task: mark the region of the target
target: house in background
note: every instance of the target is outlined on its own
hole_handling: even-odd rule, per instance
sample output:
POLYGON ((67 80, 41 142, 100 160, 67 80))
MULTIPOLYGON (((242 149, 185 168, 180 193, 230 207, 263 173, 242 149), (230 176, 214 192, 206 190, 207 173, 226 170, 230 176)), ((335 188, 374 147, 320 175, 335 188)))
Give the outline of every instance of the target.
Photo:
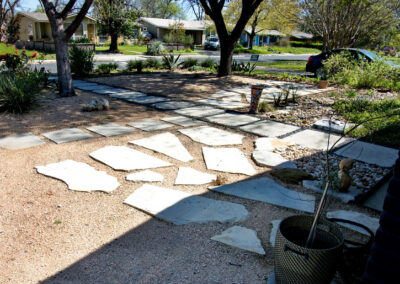
POLYGON ((290 36, 290 41, 297 41, 308 42, 312 42, 314 37, 312 34, 299 31, 293 31, 290 36))
MULTIPOLYGON (((23 41, 45 41, 49 42, 53 41, 52 36, 51 27, 48 19, 46 13, 34 12, 19 12, 16 17, 16 19, 19 24, 19 39, 23 41)), ((98 33, 97 29, 96 20, 86 15, 81 24, 73 35, 71 39, 75 40, 82 37, 86 37, 94 43, 98 43, 98 33)), ((76 16, 75 14, 70 14, 65 21, 66 26, 70 24, 76 16)))
MULTIPOLYGON (((280 31, 274 30, 265 30, 256 34, 254 38, 253 39, 253 46, 264 46, 272 44, 279 41, 280 38, 285 36, 285 34, 278 32, 280 31)), ((249 29, 245 29, 242 34, 239 41, 244 47, 248 47, 249 46, 250 36, 251 31, 249 29)))

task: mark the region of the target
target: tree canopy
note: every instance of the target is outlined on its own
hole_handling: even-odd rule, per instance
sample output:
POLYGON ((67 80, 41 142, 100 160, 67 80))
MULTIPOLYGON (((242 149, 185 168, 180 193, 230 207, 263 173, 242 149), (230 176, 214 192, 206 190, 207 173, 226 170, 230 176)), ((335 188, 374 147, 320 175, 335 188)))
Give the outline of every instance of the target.
POLYGON ((150 17, 159 18, 174 19, 172 18, 179 19, 185 19, 185 14, 180 5, 179 5, 177 0, 136 0, 135 3, 136 8, 142 12, 143 16, 150 17))

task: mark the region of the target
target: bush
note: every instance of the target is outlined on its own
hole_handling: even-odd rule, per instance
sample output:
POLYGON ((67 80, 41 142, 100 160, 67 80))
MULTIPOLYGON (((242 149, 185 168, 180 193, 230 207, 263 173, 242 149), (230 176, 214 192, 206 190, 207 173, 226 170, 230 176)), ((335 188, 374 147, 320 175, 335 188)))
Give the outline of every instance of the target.
POLYGON ((94 67, 93 60, 94 54, 93 52, 78 48, 77 46, 73 45, 72 48, 69 53, 71 68, 72 73, 73 73, 79 76, 85 76, 92 72, 94 67))
POLYGON ((149 55, 161 55, 165 52, 165 48, 161 41, 151 41, 149 45, 148 44, 147 53, 149 55))
POLYGON ((145 66, 144 61, 140 60, 129 60, 127 64, 127 70, 130 71, 134 70, 135 68, 137 71, 137 73, 141 73, 143 69, 145 66))
POLYGON ((26 67, 24 58, 22 56, 14 55, 11 54, 7 56, 5 60, 5 67, 8 69, 6 70, 15 71, 13 72, 18 71, 23 69, 26 67))
POLYGON ((146 67, 148 68, 157 69, 161 69, 162 65, 161 61, 156 58, 147 58, 145 64, 146 67))
POLYGON ((91 42, 88 38, 84 37, 80 37, 80 38, 73 40, 75 39, 71 39, 67 42, 70 43, 91 43, 91 42))
POLYGON ((109 63, 105 64, 99 64, 97 67, 96 71, 101 74, 110 74, 111 72, 112 71, 117 69, 118 68, 118 64, 116 63, 109 63))
POLYGON ((188 71, 204 71, 205 69, 204 67, 200 66, 192 66, 188 68, 188 71))
POLYGON ((321 43, 306 42, 296 41, 289 41, 290 46, 294 47, 309 48, 313 48, 322 50, 323 48, 323 44, 321 43))
POLYGON ((214 64, 214 61, 210 58, 208 58, 206 59, 200 63, 200 66, 206 68, 213 68, 214 64))
POLYGON ((168 56, 163 56, 163 66, 167 68, 168 70, 172 71, 178 67, 179 67, 180 63, 179 62, 180 55, 179 54, 176 58, 173 54, 169 54, 168 56))
POLYGON ((181 65, 183 69, 187 69, 191 67, 196 66, 198 64, 198 60, 194 58, 188 58, 184 59, 182 63, 181 64, 181 65))

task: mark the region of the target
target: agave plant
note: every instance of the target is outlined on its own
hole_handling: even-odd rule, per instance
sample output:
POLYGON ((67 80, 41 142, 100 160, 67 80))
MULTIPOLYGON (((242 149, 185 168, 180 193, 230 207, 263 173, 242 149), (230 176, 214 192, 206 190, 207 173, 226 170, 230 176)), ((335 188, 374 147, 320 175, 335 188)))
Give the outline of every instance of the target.
POLYGON ((181 63, 179 63, 180 54, 176 57, 172 54, 167 55, 169 56, 165 55, 163 57, 163 64, 168 70, 172 71, 181 65, 181 63))

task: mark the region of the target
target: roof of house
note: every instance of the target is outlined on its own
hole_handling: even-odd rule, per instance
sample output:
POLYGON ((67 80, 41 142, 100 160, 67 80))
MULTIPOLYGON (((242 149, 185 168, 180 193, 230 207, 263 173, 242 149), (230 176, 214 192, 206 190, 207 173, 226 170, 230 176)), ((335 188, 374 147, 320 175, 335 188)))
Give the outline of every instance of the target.
MULTIPOLYGON (((28 17, 37 22, 49 22, 48 18, 46 14, 47 13, 37 12, 31 12, 21 11, 23 12, 18 12, 17 15, 20 15, 28 17)), ((73 17, 77 15, 75 14, 69 14, 67 18, 73 17)), ((85 17, 90 19, 93 20, 95 20, 94 19, 86 15, 85 17)))
POLYGON ((296 38, 303 39, 311 39, 313 38, 313 34, 303 32, 299 31, 294 31, 291 33, 291 37, 292 36, 296 38))
MULTIPOLYGON (((264 30, 257 33, 259 35, 263 35, 278 36, 284 36, 286 35, 276 30, 264 30)), ((247 28, 245 30, 249 35, 251 32, 251 30, 247 28)))
POLYGON ((171 24, 172 25, 178 22, 183 24, 184 29, 187 30, 202 30, 200 31, 206 30, 206 25, 205 21, 197 21, 177 20, 170 19, 152 18, 142 17, 141 16, 140 21, 147 23, 159 28, 169 29, 171 24))

